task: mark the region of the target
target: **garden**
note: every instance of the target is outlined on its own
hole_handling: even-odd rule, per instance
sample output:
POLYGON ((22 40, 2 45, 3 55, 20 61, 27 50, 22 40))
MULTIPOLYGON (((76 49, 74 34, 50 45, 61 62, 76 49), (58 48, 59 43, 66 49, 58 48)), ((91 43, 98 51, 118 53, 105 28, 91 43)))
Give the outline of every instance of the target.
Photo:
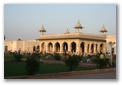
POLYGON ((100 67, 101 68, 106 68, 106 62, 103 60, 99 62, 101 63, 97 62, 97 60, 92 57, 94 56, 88 56, 84 58, 83 56, 71 55, 73 56, 69 55, 66 55, 66 59, 62 53, 62 55, 58 54, 50 55, 52 54, 41 55, 43 54, 31 54, 33 55, 25 54, 22 55, 18 54, 4 54, 4 77, 7 78, 5 77, 20 76, 30 75, 39 74, 44 74, 57 73, 64 72, 75 71, 92 70, 96 69, 100 67), (89 59, 91 59, 91 62, 89 62, 95 65, 93 67, 89 66, 83 66, 79 64, 85 62, 85 64, 87 60, 85 60, 86 58, 89 59), (61 63, 49 63, 51 62, 46 63, 43 61, 50 61, 59 62, 63 62, 61 63), (98 67, 97 68, 97 63, 100 66, 98 67), (105 66, 101 66, 102 63, 105 66), (81 62, 82 61, 84 62, 81 62))

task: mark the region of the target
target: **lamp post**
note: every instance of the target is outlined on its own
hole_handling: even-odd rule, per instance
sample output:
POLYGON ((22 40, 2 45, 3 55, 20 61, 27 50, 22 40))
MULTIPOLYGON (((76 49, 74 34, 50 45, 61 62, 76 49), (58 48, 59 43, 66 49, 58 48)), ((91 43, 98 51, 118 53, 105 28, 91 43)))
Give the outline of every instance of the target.
POLYGON ((111 66, 112 64, 112 59, 113 61, 112 56, 112 46, 116 43, 111 41, 109 43, 111 46, 111 66))

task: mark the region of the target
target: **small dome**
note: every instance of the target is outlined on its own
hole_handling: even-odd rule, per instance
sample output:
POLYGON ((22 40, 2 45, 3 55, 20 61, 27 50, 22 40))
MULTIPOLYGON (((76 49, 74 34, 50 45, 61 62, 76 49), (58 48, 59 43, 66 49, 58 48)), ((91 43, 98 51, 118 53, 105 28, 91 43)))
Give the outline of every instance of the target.
POLYGON ((65 34, 70 33, 68 29, 68 27, 65 33, 65 34))
POLYGON ((107 31, 104 25, 103 26, 100 31, 100 32, 104 32, 102 33, 106 32, 107 32, 107 31))
POLYGON ((79 29, 85 28, 83 26, 82 28, 82 24, 81 26, 79 19, 78 22, 74 28, 79 29))
POLYGON ((44 29, 43 24, 41 28, 39 31, 42 32, 46 32, 45 27, 44 29))

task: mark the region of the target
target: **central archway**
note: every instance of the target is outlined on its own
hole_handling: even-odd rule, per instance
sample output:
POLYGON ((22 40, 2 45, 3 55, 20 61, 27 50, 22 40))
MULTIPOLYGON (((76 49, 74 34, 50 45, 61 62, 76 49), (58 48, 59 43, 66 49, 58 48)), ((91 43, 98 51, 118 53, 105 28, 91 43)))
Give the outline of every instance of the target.
POLYGON ((104 46, 102 42, 100 45, 100 51, 103 51, 103 48, 104 46))
POLYGON ((91 47, 91 53, 94 53, 94 44, 92 44, 91 47))
POLYGON ((33 52, 37 51, 36 50, 36 46, 33 46, 33 52))
POLYGON ((37 52, 40 52, 40 46, 38 44, 37 48, 37 52))
POLYGON ((55 45, 56 49, 56 52, 60 52, 60 44, 57 42, 55 45))
POLYGON ((71 43, 71 49, 72 47, 71 52, 76 52, 76 43, 74 42, 71 43))
POLYGON ((83 55, 84 51, 84 43, 83 41, 80 45, 81 52, 83 55))
POLYGON ((68 50, 68 46, 67 42, 64 42, 63 45, 63 52, 67 52, 68 50))
POLYGON ((48 45, 48 51, 51 52, 53 51, 53 44, 50 42, 48 45))

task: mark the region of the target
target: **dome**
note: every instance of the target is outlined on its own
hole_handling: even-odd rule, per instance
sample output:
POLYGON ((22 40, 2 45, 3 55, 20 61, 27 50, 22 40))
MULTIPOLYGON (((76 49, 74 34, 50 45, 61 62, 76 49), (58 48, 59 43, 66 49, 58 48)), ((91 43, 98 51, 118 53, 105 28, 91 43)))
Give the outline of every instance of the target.
POLYGON ((68 29, 68 27, 65 33, 65 34, 70 33, 68 29))
POLYGON ((100 31, 100 32, 104 32, 102 33, 106 32, 107 32, 107 31, 104 25, 103 26, 100 31))
POLYGON ((45 27, 44 29, 43 24, 41 28, 39 31, 42 32, 46 32, 45 27))
POLYGON ((82 25, 81 26, 79 19, 78 22, 74 28, 78 29, 82 29, 83 28, 82 25))

